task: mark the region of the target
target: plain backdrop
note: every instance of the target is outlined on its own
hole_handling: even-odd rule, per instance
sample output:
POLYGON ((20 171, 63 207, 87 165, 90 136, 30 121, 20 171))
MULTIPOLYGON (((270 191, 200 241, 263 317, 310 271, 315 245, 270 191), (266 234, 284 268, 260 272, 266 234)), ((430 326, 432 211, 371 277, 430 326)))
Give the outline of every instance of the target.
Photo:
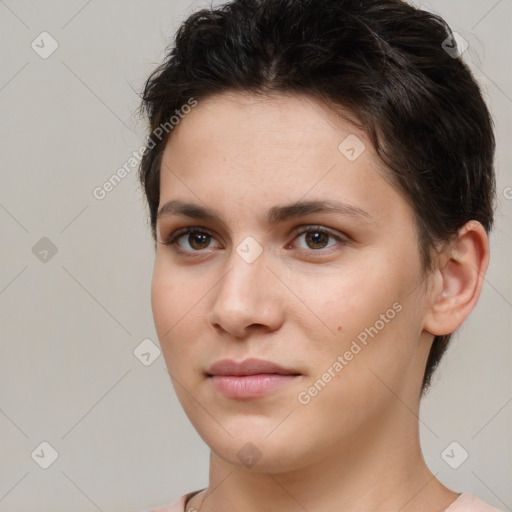
MULTIPOLYGON (((1 325, 0 389, 0 511, 138 512, 175 500, 179 495, 207 486, 209 451, 190 424, 174 394, 158 345, 150 304, 150 285, 154 253, 136 168, 127 163, 146 137, 145 123, 137 118, 138 95, 149 73, 161 62, 180 22, 205 3, 175 0, 80 0, 54 1, 0 0, 0 130, 1 152, 0 224, 2 231, 0 277, 1 325), (123 165, 131 172, 101 200, 93 194, 123 165)), ((501 510, 512 510, 512 406, 511 349, 512 287, 511 268, 512 174, 511 170, 512 98, 511 48, 512 0, 431 0, 420 5, 442 15, 469 44, 464 57, 481 83, 495 120, 498 147, 497 158, 498 204, 495 229, 491 238, 491 262, 479 304, 458 334, 435 376, 433 387, 423 402, 420 416, 421 440, 427 463, 440 480, 455 490, 472 492, 501 510), (467 459, 454 470, 447 462, 445 448, 460 460, 467 452, 467 459)))

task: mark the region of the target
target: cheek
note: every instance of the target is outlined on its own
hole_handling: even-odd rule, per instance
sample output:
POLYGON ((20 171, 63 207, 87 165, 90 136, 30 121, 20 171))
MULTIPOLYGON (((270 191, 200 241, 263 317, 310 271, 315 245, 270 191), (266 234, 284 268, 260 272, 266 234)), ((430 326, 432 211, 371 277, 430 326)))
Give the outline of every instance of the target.
POLYGON ((312 366, 313 370, 295 398, 301 404, 298 409, 302 412, 303 424, 300 428, 309 429, 311 425, 316 425, 309 434, 314 435, 316 431, 322 430, 333 432, 335 436, 355 434, 361 427, 377 424, 380 416, 397 401, 394 393, 402 394, 401 390, 406 389, 411 378, 409 369, 415 353, 415 344, 411 337, 414 330, 414 321, 407 317, 407 306, 400 304, 404 307, 398 312, 393 308, 388 318, 389 323, 382 325, 379 317, 371 313, 381 313, 380 300, 370 308, 367 303, 363 314, 348 314, 343 322, 341 312, 338 325, 343 325, 344 329, 329 343, 328 347, 311 354, 312 366))
POLYGON ((174 265, 172 265, 166 261, 169 258, 164 254, 156 256, 151 287, 151 303, 157 329, 166 332, 172 328, 172 333, 183 323, 187 323, 188 319, 188 312, 193 313, 194 306, 198 301, 204 292, 201 285, 201 278, 193 275, 189 272, 181 270, 174 265))
MULTIPOLYGON (((374 324, 386 311, 390 309, 399 296, 399 289, 390 272, 378 267, 368 265, 367 267, 347 268, 312 279, 302 279, 294 283, 294 288, 301 290, 297 294, 305 305, 310 314, 304 317, 311 328, 315 327, 316 337, 323 337, 322 346, 328 341, 327 345, 337 349, 340 341, 350 339, 374 324)), ((388 316, 392 316, 395 312, 392 310, 388 316)))
POLYGON ((373 368, 387 375, 395 373, 408 364, 413 356, 419 334, 420 318, 416 295, 409 292, 416 276, 409 270, 404 270, 385 262, 374 261, 356 269, 348 269, 314 280, 301 280, 301 297, 307 297, 307 305, 310 313, 300 320, 308 342, 308 347, 317 374, 310 376, 318 379, 322 372, 332 366, 339 355, 343 357, 343 372, 352 385, 356 385, 363 371, 368 378, 374 378, 368 368, 373 368))
POLYGON ((166 269, 156 261, 151 287, 151 304, 155 326, 163 353, 169 369, 169 363, 186 356, 185 352, 188 345, 186 336, 193 337, 193 324, 190 319, 194 316, 194 303, 198 301, 193 299, 194 293, 182 282, 183 278, 177 274, 175 269, 166 269))
POLYGON ((156 263, 151 286, 151 305, 156 329, 161 343, 165 341, 165 333, 170 330, 175 322, 177 301, 176 298, 175 288, 170 280, 166 278, 164 273, 160 271, 156 263))

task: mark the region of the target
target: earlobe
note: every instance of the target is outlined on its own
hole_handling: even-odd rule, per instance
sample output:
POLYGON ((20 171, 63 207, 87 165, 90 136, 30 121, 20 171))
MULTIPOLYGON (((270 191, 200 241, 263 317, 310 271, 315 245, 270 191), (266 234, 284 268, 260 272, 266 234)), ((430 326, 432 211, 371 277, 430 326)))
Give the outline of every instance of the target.
POLYGON ((424 330, 436 336, 444 335, 454 332, 469 315, 477 303, 483 284, 489 260, 489 243, 487 234, 481 223, 471 220, 460 229, 457 236, 439 256, 439 266, 435 272, 437 281, 432 290, 430 308, 425 317, 424 330))

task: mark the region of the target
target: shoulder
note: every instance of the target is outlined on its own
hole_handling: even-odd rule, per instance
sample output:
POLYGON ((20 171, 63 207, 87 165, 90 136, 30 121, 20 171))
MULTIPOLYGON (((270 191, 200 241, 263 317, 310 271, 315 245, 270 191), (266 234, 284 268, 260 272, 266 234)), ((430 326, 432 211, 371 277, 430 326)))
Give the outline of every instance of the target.
POLYGON ((476 496, 468 492, 464 492, 459 495, 459 498, 448 507, 444 512, 501 512, 501 511, 493 507, 482 500, 476 496))
POLYGON ((178 498, 170 504, 164 505, 157 508, 146 511, 147 512, 184 512, 185 508, 185 505, 190 498, 202 490, 197 490, 186 494, 178 498))

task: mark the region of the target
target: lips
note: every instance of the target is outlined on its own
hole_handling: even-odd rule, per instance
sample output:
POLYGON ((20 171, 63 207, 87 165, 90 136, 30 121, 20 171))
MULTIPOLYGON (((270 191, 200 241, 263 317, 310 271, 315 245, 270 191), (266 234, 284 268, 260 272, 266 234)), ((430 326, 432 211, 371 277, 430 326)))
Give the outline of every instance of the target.
POLYGON ((224 359, 216 362, 206 372, 208 376, 220 375, 225 376, 243 376, 263 374, 294 375, 300 375, 300 373, 294 370, 284 368, 272 362, 254 358, 250 358, 240 362, 228 359, 224 359))
POLYGON ((237 362, 229 359, 225 359, 217 362, 210 367, 207 371, 208 380, 212 385, 215 390, 223 396, 230 399, 248 399, 260 397, 285 386, 302 375, 294 370, 284 368, 272 362, 258 359, 248 359, 241 362, 237 362))

